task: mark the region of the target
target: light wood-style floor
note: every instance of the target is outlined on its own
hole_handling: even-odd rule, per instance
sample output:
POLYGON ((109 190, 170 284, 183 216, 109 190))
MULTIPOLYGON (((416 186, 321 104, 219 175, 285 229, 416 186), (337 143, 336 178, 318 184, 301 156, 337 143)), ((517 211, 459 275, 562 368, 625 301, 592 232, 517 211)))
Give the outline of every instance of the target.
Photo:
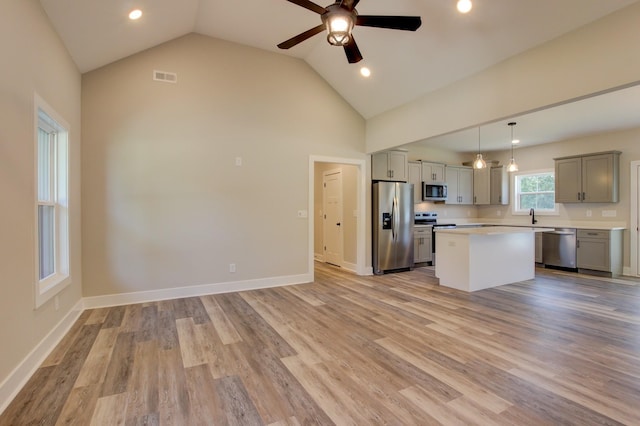
POLYGON ((189 425, 330 424, 449 425, 640 424, 640 284, 634 280, 598 278, 539 269, 535 280, 469 294, 437 286, 432 269, 422 268, 406 273, 361 278, 320 263, 314 284, 176 300, 86 311, 0 418, 0 425, 61 424, 189 425))

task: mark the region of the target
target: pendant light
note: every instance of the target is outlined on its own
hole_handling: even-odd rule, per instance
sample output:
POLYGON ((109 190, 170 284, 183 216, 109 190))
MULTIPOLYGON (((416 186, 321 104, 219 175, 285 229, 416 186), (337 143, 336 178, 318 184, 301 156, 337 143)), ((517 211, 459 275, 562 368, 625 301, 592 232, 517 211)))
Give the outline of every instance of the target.
POLYGON ((478 127, 478 153, 476 158, 473 164, 473 168, 476 169, 483 169, 487 167, 487 165, 481 153, 480 152, 480 127, 478 127))
POLYGON ((509 122, 508 124, 511 128, 511 157, 507 167, 507 171, 510 172, 514 172, 518 171, 518 166, 516 162, 515 161, 513 152, 514 148, 513 148, 515 143, 517 143, 513 136, 514 128, 514 126, 518 123, 514 122, 509 122))

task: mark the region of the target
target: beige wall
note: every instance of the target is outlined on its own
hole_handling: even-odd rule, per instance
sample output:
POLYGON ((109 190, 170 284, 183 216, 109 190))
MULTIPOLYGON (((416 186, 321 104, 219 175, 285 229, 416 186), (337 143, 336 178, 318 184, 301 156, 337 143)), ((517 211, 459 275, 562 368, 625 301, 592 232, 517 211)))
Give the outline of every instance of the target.
POLYGON ((297 218, 297 210, 308 210, 309 155, 364 159, 364 120, 327 84, 301 60, 202 36, 191 34, 84 75, 82 80, 83 132, 83 238, 84 296, 92 296, 304 274, 308 272, 308 220, 297 218), (178 73, 178 84, 152 82, 153 69, 178 73), (229 273, 229 263, 237 264, 237 273, 229 273), (242 167, 235 166, 236 157, 242 157, 242 167))
POLYGON ((81 135, 80 108, 81 77, 63 45, 52 28, 37 0, 5 0, 0 3, 0 54, 2 61, 0 84, 0 192, 2 199, 0 238, 0 341, 2 345, 0 360, 0 383, 61 320, 81 298, 80 195, 80 139, 81 135), (44 99, 70 126, 70 262, 72 283, 59 294, 59 309, 55 310, 53 299, 34 311, 35 259, 35 179, 34 92, 44 99))
POLYGON ((348 263, 347 267, 353 268, 357 261, 357 218, 353 216, 358 207, 358 197, 357 188, 359 175, 357 166, 353 165, 329 163, 316 163, 315 169, 314 190, 314 250, 315 256, 324 257, 323 242, 323 232, 324 228, 323 213, 323 173, 330 170, 340 169, 342 173, 343 199, 343 218, 342 222, 343 236, 343 260, 348 263))
POLYGON ((640 32, 637 27, 640 20, 640 1, 589 25, 511 58, 484 71, 424 96, 414 101, 367 120, 367 152, 373 152, 417 141, 513 116, 602 91, 640 81, 640 55, 632 54, 640 43, 640 32))

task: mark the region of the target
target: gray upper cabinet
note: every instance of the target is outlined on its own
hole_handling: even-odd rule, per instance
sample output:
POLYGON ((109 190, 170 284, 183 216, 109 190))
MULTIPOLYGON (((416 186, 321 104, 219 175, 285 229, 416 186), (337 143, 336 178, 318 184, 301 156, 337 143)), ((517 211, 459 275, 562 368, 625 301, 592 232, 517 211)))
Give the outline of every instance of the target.
POLYGON ((555 203, 578 203, 582 202, 599 203, 619 202, 619 161, 621 152, 617 151, 607 152, 559 158, 555 158, 555 203))
POLYGON ((430 183, 440 183, 445 182, 445 165, 440 163, 436 163, 422 162, 422 181, 430 183))
POLYGON ((473 204, 473 169, 468 167, 446 166, 445 171, 445 181, 447 184, 448 194, 446 204, 463 204, 468 205, 473 204))
POLYGON ((505 166, 495 166, 491 167, 490 184, 490 205, 509 205, 509 175, 505 166))
POLYGON ((473 204, 478 205, 486 205, 490 204, 490 168, 487 167, 483 169, 473 169, 473 204))
POLYGON ((408 162, 408 183, 414 183, 414 204, 422 203, 422 166, 420 162, 408 162))
POLYGON ((372 180, 393 181, 407 182, 408 178, 408 170, 407 153, 404 151, 385 151, 372 155, 372 180))

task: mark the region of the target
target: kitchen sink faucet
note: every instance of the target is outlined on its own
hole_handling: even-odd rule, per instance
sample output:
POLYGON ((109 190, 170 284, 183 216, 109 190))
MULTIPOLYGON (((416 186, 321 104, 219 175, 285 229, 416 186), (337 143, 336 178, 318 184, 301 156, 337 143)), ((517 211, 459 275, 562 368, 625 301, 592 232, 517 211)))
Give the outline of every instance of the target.
POLYGON ((537 220, 535 218, 535 213, 534 208, 531 208, 530 211, 529 215, 532 216, 532 220, 531 221, 532 225, 537 223, 537 220))

